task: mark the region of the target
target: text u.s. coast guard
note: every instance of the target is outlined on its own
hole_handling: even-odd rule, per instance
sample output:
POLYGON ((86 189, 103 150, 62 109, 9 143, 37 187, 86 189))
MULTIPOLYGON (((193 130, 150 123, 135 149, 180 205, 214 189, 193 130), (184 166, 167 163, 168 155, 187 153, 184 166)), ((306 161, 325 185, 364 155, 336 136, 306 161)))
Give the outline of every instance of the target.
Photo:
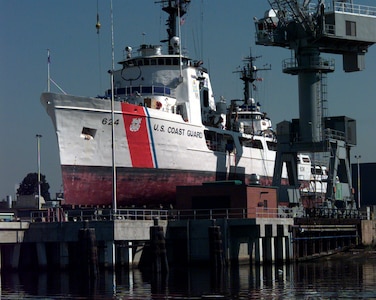
POLYGON ((201 138, 203 137, 203 133, 199 131, 194 131, 189 129, 187 130, 184 128, 175 127, 171 126, 166 127, 165 125, 155 124, 154 125, 153 129, 156 131, 162 132, 166 132, 170 134, 183 135, 185 135, 189 137, 201 138))

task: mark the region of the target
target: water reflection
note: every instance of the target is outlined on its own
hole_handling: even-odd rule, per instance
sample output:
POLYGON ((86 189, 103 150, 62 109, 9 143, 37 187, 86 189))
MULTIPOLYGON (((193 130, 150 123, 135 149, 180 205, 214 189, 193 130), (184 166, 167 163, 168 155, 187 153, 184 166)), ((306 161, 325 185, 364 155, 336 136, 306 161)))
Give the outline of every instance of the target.
POLYGON ((170 268, 169 274, 153 274, 149 271, 142 271, 137 269, 129 271, 125 269, 116 272, 102 271, 99 277, 93 280, 89 280, 74 272, 39 272, 33 271, 25 272, 13 272, 2 270, 1 279, 1 299, 39 298, 52 299, 60 298, 81 299, 85 298, 100 299, 179 299, 183 297, 187 299, 211 299, 214 295, 226 299, 333 299, 343 298, 352 299, 376 299, 376 256, 370 256, 365 260, 360 260, 350 254, 339 259, 331 258, 318 261, 295 264, 254 266, 233 266, 216 271, 204 266, 197 266, 189 268, 170 268))

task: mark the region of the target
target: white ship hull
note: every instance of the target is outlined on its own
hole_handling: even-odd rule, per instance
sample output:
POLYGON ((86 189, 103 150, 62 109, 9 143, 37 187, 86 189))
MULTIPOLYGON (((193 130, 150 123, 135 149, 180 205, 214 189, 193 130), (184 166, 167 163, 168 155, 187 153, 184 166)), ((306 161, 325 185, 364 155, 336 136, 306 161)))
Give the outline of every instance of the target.
MULTIPOLYGON (((260 175, 261 183, 271 185, 276 151, 268 150, 267 141, 273 142, 271 137, 255 136, 263 145, 263 149, 244 147, 238 143, 242 133, 192 124, 184 121, 181 116, 141 106, 116 101, 114 110, 115 120, 115 164, 117 172, 117 197, 119 206, 173 204, 175 199, 175 190, 177 185, 185 185, 200 184, 206 181, 237 179, 241 180, 246 184, 250 183, 250 174, 260 175), (231 152, 218 145, 218 149, 209 145, 204 130, 232 136, 237 150, 231 152)), ((43 93, 41 99, 42 103, 53 121, 57 134, 64 189, 65 203, 79 205, 110 205, 112 201, 112 124, 111 101, 107 99, 80 97, 49 93, 43 93)))

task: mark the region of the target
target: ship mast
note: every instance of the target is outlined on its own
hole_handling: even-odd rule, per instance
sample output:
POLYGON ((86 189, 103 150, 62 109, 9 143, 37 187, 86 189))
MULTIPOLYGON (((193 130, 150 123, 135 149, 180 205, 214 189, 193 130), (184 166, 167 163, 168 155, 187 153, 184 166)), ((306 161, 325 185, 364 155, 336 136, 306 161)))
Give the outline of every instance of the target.
POLYGON ((166 23, 167 27, 167 32, 168 38, 165 40, 161 40, 162 43, 168 42, 168 54, 174 54, 175 47, 172 43, 174 37, 181 36, 178 33, 178 28, 180 28, 181 18, 183 16, 186 14, 190 0, 161 0, 159 1, 155 1, 155 3, 162 3, 162 10, 166 12, 169 16, 166 23))
POLYGON ((245 64, 242 70, 238 71, 241 75, 240 74, 240 78, 244 83, 244 102, 246 105, 250 104, 248 99, 253 98, 252 92, 254 90, 249 88, 251 84, 253 88, 253 84, 256 80, 260 80, 257 76, 257 72, 260 71, 267 70, 271 70, 271 67, 259 69, 252 63, 257 59, 261 57, 262 56, 252 56, 251 52, 249 56, 244 58, 245 64))

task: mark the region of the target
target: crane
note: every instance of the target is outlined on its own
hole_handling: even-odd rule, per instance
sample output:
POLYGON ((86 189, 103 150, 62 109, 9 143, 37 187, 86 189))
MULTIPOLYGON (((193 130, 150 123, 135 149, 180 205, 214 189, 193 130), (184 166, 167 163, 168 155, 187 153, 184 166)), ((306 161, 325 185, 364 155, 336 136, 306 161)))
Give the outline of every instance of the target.
MULTIPOLYGON (((376 7, 354 4, 352 0, 268 0, 270 9, 266 11, 263 18, 255 19, 256 33, 256 45, 275 46, 293 50, 294 57, 283 61, 283 72, 289 74, 298 76, 299 94, 299 118, 290 122, 284 121, 277 125, 278 145, 273 184, 281 187, 282 164, 286 162, 290 188, 298 187, 296 154, 300 152, 329 153, 329 171, 326 195, 326 199, 338 207, 353 209, 355 204, 352 189, 350 162, 350 148, 356 144, 356 121, 345 116, 335 117, 325 116, 326 90, 326 75, 335 71, 334 59, 321 58, 321 53, 338 54, 343 56, 343 67, 345 72, 354 72, 363 70, 365 66, 365 55, 370 47, 376 42, 376 7), (344 189, 340 200, 337 196, 335 190, 339 178, 344 189)), ((287 192, 281 189, 281 198, 286 198, 287 192)))

